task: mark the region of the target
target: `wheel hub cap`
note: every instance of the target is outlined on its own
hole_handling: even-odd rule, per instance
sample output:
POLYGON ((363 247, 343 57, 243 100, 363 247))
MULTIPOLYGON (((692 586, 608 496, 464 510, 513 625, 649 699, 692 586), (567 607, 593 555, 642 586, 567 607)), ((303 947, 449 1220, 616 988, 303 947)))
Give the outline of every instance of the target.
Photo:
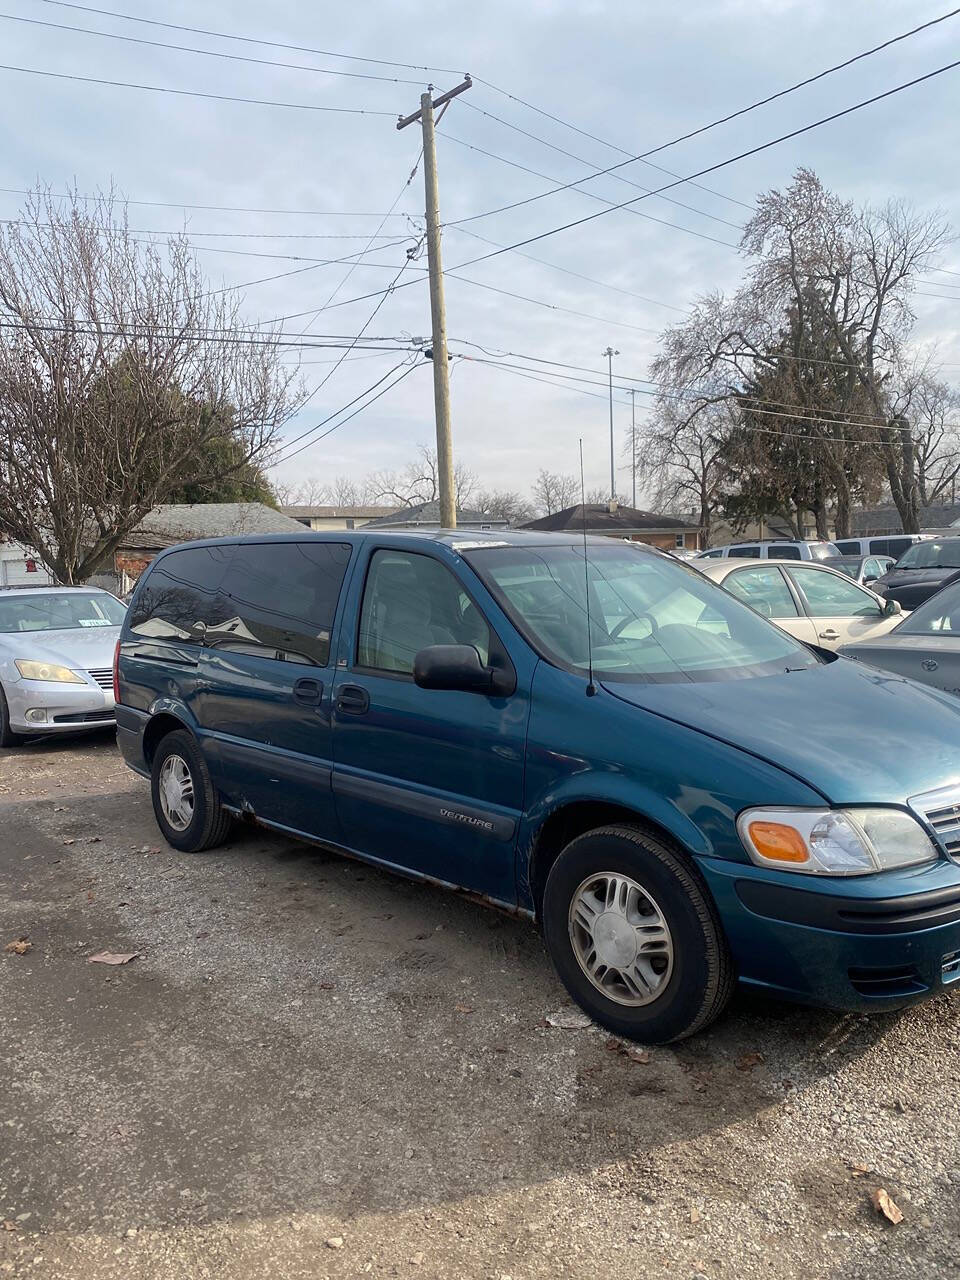
POLYGON ((177 755, 170 755, 161 766, 158 789, 160 805, 165 819, 175 831, 184 831, 191 824, 194 812, 194 791, 192 775, 185 761, 177 755))
POLYGON ((623 1005, 638 1006, 649 1004, 662 994, 672 975, 674 956, 672 937, 667 921, 655 900, 639 882, 620 873, 600 872, 583 881, 572 897, 568 920, 571 945, 581 969, 594 987, 611 1000, 623 1005))

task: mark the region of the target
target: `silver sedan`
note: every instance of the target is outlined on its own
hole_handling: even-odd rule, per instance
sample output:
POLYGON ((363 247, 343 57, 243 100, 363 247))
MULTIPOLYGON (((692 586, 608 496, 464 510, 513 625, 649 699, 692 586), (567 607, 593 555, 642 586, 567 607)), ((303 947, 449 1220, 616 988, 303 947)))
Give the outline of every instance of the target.
POLYGON ((115 723, 112 667, 114 650, 125 614, 125 606, 111 594, 95 588, 56 588, 0 589, 0 747, 15 745, 23 737, 75 731, 115 723))
POLYGON ((960 582, 945 588, 920 605, 897 626, 887 634, 841 646, 839 650, 841 655, 859 660, 865 664, 908 677, 954 695, 960 695, 960 582))

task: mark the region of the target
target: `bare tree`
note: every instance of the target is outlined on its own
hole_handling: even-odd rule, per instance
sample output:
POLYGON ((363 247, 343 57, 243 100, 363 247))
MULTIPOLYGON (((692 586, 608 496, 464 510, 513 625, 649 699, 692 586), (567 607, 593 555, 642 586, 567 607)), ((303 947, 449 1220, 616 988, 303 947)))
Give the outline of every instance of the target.
POLYGON ((110 193, 89 204, 74 198, 64 205, 40 188, 26 200, 21 221, 0 231, 0 533, 33 548, 61 582, 82 582, 107 561, 129 531, 171 491, 212 479, 210 468, 238 469, 269 454, 278 430, 295 406, 294 372, 282 366, 277 336, 251 332, 238 321, 239 298, 227 291, 209 291, 184 237, 174 237, 164 246, 140 242, 130 233, 123 208, 110 193))
POLYGON ((516 492, 504 490, 493 490, 478 493, 474 500, 478 510, 497 519, 503 519, 513 526, 521 525, 533 519, 535 514, 532 504, 516 492))
MULTIPOLYGON (((422 445, 418 448, 418 456, 399 471, 381 471, 368 477, 367 483, 371 497, 377 500, 395 503, 398 507, 419 505, 439 500, 439 475, 435 450, 422 445)), ((465 508, 471 501, 479 483, 476 474, 462 463, 456 463, 454 470, 455 502, 458 509, 465 508)))
POLYGON ((729 473, 726 457, 729 440, 737 420, 736 406, 729 401, 705 399, 690 403, 667 400, 658 407, 660 415, 658 423, 647 436, 638 441, 637 472, 652 492, 656 510, 675 515, 684 515, 693 511, 704 534, 704 546, 710 546, 711 526, 723 506, 729 473))
POLYGON ((542 515, 551 515, 572 505, 578 500, 580 487, 579 480, 572 474, 553 473, 541 468, 532 487, 532 496, 537 512, 542 515))

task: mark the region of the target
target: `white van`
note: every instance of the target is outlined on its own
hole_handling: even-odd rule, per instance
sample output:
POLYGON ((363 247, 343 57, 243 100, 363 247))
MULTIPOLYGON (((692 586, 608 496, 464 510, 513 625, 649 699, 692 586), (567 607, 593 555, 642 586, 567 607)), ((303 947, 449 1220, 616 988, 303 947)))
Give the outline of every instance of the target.
POLYGON ((785 559, 811 561, 825 561, 842 555, 835 544, 825 540, 817 539, 790 540, 786 539, 769 539, 723 545, 712 548, 699 554, 696 559, 742 558, 747 559, 785 559))
POLYGON ((927 540, 935 535, 921 534, 882 535, 867 537, 837 539, 834 544, 843 556, 886 555, 898 559, 912 546, 919 542, 927 540))

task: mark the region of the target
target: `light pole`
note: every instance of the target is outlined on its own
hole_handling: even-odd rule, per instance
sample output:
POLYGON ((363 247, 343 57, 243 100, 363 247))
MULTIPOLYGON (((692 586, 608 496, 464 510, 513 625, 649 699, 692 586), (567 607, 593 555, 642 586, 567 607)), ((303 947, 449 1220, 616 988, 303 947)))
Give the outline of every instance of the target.
POLYGON ((620 355, 619 351, 608 346, 602 354, 608 359, 609 413, 610 439, 610 499, 612 505, 616 500, 615 457, 613 404, 612 369, 612 360, 615 355, 620 355))
POLYGON ((631 402, 631 461, 632 483, 632 507, 636 510, 636 434, 635 411, 635 401, 636 389, 630 388, 631 402))

